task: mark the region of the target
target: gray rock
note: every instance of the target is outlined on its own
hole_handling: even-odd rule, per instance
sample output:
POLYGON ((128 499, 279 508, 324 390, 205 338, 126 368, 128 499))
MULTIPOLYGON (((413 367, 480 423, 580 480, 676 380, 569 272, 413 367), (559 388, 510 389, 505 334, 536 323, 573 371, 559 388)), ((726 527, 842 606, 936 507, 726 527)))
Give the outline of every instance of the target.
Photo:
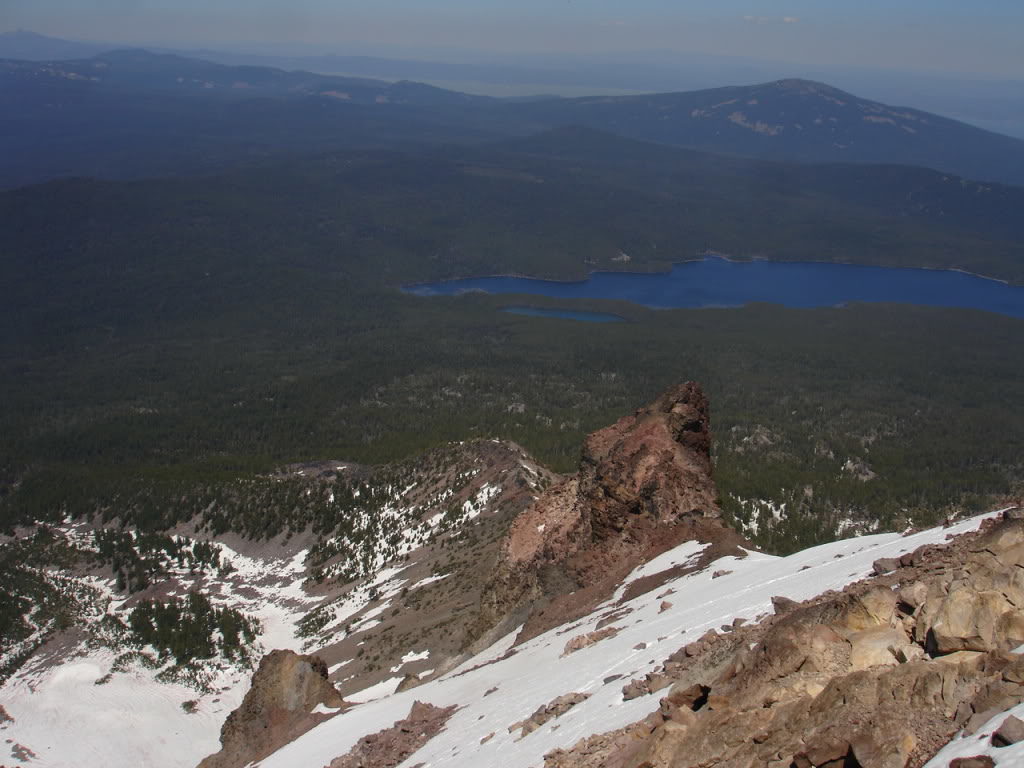
POLYGON ((772 596, 771 600, 775 614, 783 614, 797 607, 800 604, 789 598, 781 596, 772 596))
POLYGON ((880 575, 892 572, 899 568, 901 565, 899 558, 881 558, 873 561, 873 571, 876 575, 880 575))
POLYGON ((979 730, 990 720, 998 714, 1002 710, 986 709, 971 716, 965 727, 965 733, 969 735, 975 734, 979 730))
POLYGON ((1003 723, 993 735, 991 740, 993 745, 997 747, 1006 747, 1024 740, 1024 722, 1012 715, 1007 717, 1003 723))

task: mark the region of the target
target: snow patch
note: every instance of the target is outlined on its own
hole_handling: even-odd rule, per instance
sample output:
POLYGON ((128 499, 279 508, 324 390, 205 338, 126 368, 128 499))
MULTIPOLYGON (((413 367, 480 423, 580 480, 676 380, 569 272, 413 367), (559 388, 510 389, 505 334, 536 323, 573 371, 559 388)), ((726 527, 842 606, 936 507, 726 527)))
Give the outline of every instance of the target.
MULTIPOLYGON (((379 699, 394 693, 398 686, 402 681, 403 677, 393 677, 382 681, 374 685, 352 694, 346 696, 346 700, 355 703, 364 703, 379 699)), ((395 719, 401 719, 403 715, 395 719)))
POLYGON ((975 734, 967 735, 962 732, 938 752, 930 761, 925 764, 924 768, 947 768, 953 759, 960 757, 969 757, 979 755, 986 755, 992 758, 997 766, 1007 767, 1024 765, 1024 741, 1005 747, 995 747, 991 742, 991 736, 1002 724, 1007 717, 1012 715, 1024 721, 1024 703, 991 717, 975 734))

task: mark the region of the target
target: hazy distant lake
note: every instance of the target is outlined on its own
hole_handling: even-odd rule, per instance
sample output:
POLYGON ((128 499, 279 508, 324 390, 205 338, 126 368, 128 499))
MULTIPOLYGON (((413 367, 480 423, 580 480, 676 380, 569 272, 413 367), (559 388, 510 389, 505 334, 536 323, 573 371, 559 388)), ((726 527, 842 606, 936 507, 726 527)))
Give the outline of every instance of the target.
POLYGON ((734 262, 719 258, 676 264, 669 273, 651 274, 595 272, 585 281, 565 282, 516 277, 481 277, 404 286, 405 291, 423 296, 455 295, 474 290, 494 294, 522 294, 571 299, 621 299, 654 308, 689 308, 734 307, 754 302, 767 302, 802 308, 838 306, 850 302, 885 302, 979 309, 1024 319, 1024 287, 1008 285, 999 281, 953 271, 797 262, 734 262))

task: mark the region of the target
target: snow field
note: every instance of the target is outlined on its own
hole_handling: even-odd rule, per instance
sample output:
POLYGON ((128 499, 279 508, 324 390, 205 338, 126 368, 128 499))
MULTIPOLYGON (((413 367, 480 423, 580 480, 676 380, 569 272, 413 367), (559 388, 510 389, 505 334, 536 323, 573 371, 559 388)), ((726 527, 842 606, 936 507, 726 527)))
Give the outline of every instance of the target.
MULTIPOLYGON (((84 641, 55 661, 44 652, 33 657, 0 688, 0 702, 14 721, 3 724, 3 738, 31 749, 37 756, 29 765, 38 768, 192 768, 204 757, 219 750, 219 731, 225 717, 238 706, 248 689, 252 668, 215 659, 204 663, 209 693, 182 684, 156 681, 160 669, 149 669, 134 661, 125 671, 113 672, 114 661, 125 651, 88 647, 84 641), (182 704, 196 701, 195 713, 187 713, 182 704)), ((286 560, 266 560, 245 556, 222 544, 221 560, 234 566, 234 571, 205 590, 214 604, 231 606, 259 619, 263 628, 253 663, 263 652, 278 648, 298 649, 300 641, 295 635, 295 622, 317 601, 303 592, 305 550, 286 560)), ((107 610, 126 620, 125 597, 115 592, 113 579, 90 577, 78 580, 100 592, 107 610)), ((203 575, 190 575, 186 569, 170 576, 177 581, 169 593, 183 596, 191 586, 205 584, 203 575)))
MULTIPOLYGON (((932 529, 904 537, 897 534, 880 534, 826 544, 782 559, 752 552, 745 558, 725 557, 701 572, 679 578, 624 605, 633 610, 613 623, 620 633, 565 657, 561 655, 569 638, 592 631, 599 620, 612 610, 611 600, 570 630, 558 627, 517 647, 511 656, 501 658, 515 639, 511 635, 442 677, 418 687, 362 704, 320 725, 260 763, 261 768, 290 768, 297 765, 324 765, 348 751, 360 737, 387 728, 406 715, 416 699, 439 706, 460 706, 443 731, 406 760, 404 767, 423 763, 426 768, 476 768, 481 765, 526 768, 543 763, 543 755, 554 748, 567 748, 587 736, 620 728, 643 718, 659 706, 657 694, 623 702, 621 690, 625 683, 657 668, 668 655, 705 632, 740 617, 752 620, 771 611, 771 596, 779 595, 800 601, 868 576, 875 558, 898 556, 927 543, 941 543, 949 536, 976 530, 984 515, 947 528, 932 529), (562 694, 576 691, 591 694, 590 698, 522 739, 507 728, 562 694), (672 607, 661 613, 659 595, 670 588, 672 607), (716 579, 710 576, 714 570, 732 571, 716 579), (622 675, 606 684, 605 678, 622 675)), ((661 556, 657 567, 665 568, 690 561, 701 549, 691 542, 661 556)), ((650 563, 631 574, 632 580, 653 571, 650 563)))

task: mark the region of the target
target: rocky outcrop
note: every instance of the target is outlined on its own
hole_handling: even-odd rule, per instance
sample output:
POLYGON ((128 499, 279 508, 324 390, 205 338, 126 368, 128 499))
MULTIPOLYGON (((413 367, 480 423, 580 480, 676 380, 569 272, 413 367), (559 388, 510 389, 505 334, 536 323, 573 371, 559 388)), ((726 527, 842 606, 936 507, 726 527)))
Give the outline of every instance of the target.
POLYGON ((402 720, 395 722, 393 726, 380 732, 362 737, 347 754, 334 759, 326 768, 393 768, 401 763, 441 731, 447 721, 457 710, 456 705, 445 708, 415 701, 408 716, 402 720))
POLYGON ((615 627, 606 627, 595 631, 571 637, 564 647, 562 655, 565 656, 609 638, 614 637, 618 634, 619 629, 615 627))
POLYGON ((254 674, 251 687, 239 707, 230 714, 221 729, 221 751, 203 760, 198 768, 237 768, 261 759, 334 714, 320 711, 326 709, 340 711, 347 706, 328 679, 328 670, 323 661, 314 656, 303 656, 287 650, 277 650, 265 655, 254 674))
MULTIPOLYGON (((471 639, 489 638, 528 618, 521 640, 584 613, 606 597, 634 567, 684 541, 698 540, 716 544, 708 558, 736 552, 743 540, 720 522, 710 455, 711 437, 708 399, 697 384, 689 382, 670 389, 650 405, 586 438, 578 473, 552 487, 515 520, 503 544, 501 560, 482 597, 480 618, 471 629, 471 639)), ((644 590, 656 588, 662 582, 650 580, 641 585, 644 590)))
MULTIPOLYGON (((737 627, 724 636, 713 632, 669 657, 660 672, 627 685, 636 696, 666 688, 657 713, 625 729, 583 740, 570 750, 558 750, 546 756, 545 768, 684 768, 688 766, 733 766, 915 768, 923 764, 960 729, 972 732, 997 714, 1024 700, 1024 656, 1010 652, 1024 642, 1024 520, 1007 519, 942 547, 928 546, 877 569, 874 578, 790 607, 754 625, 737 627)), ((1024 729, 1009 721, 994 738, 1005 744, 1024 736, 1024 729)))
POLYGON ((552 720, 560 717, 578 704, 589 698, 590 693, 571 692, 558 697, 547 704, 540 707, 528 718, 515 723, 508 728, 509 734, 519 730, 519 739, 526 736, 552 720))

